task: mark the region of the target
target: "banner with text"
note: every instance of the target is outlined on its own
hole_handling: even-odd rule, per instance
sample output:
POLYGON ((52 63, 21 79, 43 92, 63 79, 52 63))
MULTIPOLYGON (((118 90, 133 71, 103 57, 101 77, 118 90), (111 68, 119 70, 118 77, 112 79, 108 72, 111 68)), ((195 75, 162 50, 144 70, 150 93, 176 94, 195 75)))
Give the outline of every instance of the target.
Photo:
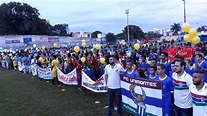
POLYGON ((37 65, 38 77, 44 79, 49 80, 50 79, 54 79, 52 77, 51 68, 50 67, 44 68, 42 68, 37 65))
POLYGON ((104 75, 101 76, 98 80, 94 81, 86 74, 82 71, 82 86, 94 92, 107 92, 105 81, 104 75))
POLYGON ((77 74, 76 69, 75 69, 69 73, 68 74, 64 74, 59 68, 57 68, 58 80, 63 83, 69 85, 77 85, 78 84, 77 81, 77 74))
POLYGON ((132 114, 133 114, 136 116, 146 116, 150 115, 162 116, 162 85, 160 81, 155 81, 137 78, 137 79, 124 76, 121 80, 122 101, 123 109, 124 109, 132 114))

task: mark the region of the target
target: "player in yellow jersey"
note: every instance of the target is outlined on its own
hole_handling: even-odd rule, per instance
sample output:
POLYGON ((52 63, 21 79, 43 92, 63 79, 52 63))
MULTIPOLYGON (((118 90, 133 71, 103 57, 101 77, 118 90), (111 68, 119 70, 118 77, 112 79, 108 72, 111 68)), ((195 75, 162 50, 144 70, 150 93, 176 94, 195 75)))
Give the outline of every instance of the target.
POLYGON ((53 85, 55 80, 57 80, 57 84, 59 84, 57 77, 57 67, 59 67, 59 63, 57 59, 57 56, 55 55, 54 54, 53 59, 51 64, 52 68, 51 66, 52 71, 52 75, 53 79, 51 85, 53 85))

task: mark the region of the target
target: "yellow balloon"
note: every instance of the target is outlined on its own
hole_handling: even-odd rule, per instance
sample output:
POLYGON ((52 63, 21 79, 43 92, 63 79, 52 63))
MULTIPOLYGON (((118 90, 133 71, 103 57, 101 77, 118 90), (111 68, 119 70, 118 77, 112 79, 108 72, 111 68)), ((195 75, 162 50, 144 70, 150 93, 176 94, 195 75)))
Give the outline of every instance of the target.
POLYGON ((105 58, 101 57, 103 58, 100 58, 100 61, 103 65, 105 62, 105 58))
POLYGON ((42 46, 42 50, 45 50, 46 47, 44 46, 42 46))
POLYGON ((196 37, 192 38, 192 43, 195 45, 199 43, 200 43, 200 39, 197 35, 196 37))
POLYGON ((86 58, 84 57, 83 58, 82 56, 81 61, 83 64, 86 60, 86 58))
POLYGON ((187 35, 184 35, 184 38, 185 42, 191 42, 192 40, 191 36, 189 34, 185 34, 187 35))
POLYGON ((43 63, 44 59, 41 57, 37 60, 39 60, 39 62, 43 63))
POLYGON ((84 39, 80 42, 85 43, 86 43, 86 39, 85 41, 84 39))
POLYGON ((191 28, 189 32, 189 36, 192 38, 195 38, 193 37, 197 36, 197 30, 195 28, 191 28))
POLYGON ((185 32, 189 32, 190 30, 190 25, 188 23, 184 23, 182 26, 182 30, 185 32))
POLYGON ((59 46, 57 45, 59 44, 55 43, 53 45, 54 48, 57 48, 59 46))
POLYGON ((49 23, 50 23, 50 19, 46 19, 46 22, 49 23))
POLYGON ((93 49, 96 49, 96 44, 94 44, 93 47, 93 49))
POLYGON ((84 41, 82 44, 83 47, 86 47, 86 43, 84 41))
POLYGON ((100 44, 96 44, 96 49, 100 50, 101 48, 100 44))
POLYGON ((74 49, 74 50, 77 54, 80 50, 79 46, 75 46, 74 49))
POLYGON ((134 43, 134 48, 137 50, 141 49, 140 48, 140 46, 137 42, 135 45, 134 43))

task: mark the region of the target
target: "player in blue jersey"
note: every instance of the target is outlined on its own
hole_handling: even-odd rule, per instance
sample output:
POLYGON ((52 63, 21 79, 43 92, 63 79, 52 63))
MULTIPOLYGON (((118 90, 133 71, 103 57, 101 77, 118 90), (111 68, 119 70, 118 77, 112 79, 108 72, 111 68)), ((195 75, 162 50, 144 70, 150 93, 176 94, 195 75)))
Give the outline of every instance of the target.
POLYGON ((171 79, 173 74, 175 71, 175 67, 174 69, 175 64, 175 60, 174 59, 171 63, 171 70, 169 76, 171 79))
POLYGON ((207 61, 205 61, 203 56, 201 54, 197 54, 196 57, 196 65, 195 69, 197 70, 201 70, 204 71, 204 76, 205 74, 204 78, 205 76, 204 81, 205 82, 207 82, 207 61))
POLYGON ((168 77, 170 74, 171 69, 171 65, 169 61, 168 63, 168 53, 164 52, 162 52, 160 58, 160 62, 157 64, 164 64, 166 66, 165 73, 168 77))
MULTIPOLYGON (((153 67, 157 67, 157 59, 151 59, 150 67, 153 66, 153 67)), ((146 72, 147 77, 149 77, 151 68, 148 68, 146 72)), ((156 70, 155 69, 155 71, 156 71, 156 70)))
POLYGON ((195 69, 194 68, 192 65, 192 63, 189 59, 185 59, 186 66, 185 71, 192 76, 194 72, 195 69))
POLYGON ((142 61, 139 66, 139 70, 145 72, 147 71, 145 70, 147 70, 149 66, 146 60, 146 56, 142 55, 142 61))
POLYGON ((153 59, 158 59, 158 56, 152 48, 150 51, 150 52, 149 56, 148 56, 150 60, 153 59))
POLYGON ((163 116, 172 116, 172 107, 171 98, 171 94, 173 91, 173 86, 172 79, 165 74, 165 70, 166 68, 164 64, 159 64, 157 67, 157 71, 159 78, 160 81, 162 81, 162 106, 163 116))
MULTIPOLYGON (((83 67, 82 70, 82 71, 92 79, 94 78, 91 78, 91 72, 89 68, 88 68, 86 63, 84 63, 82 67, 83 67)), ((84 96, 86 96, 87 90, 88 90, 88 93, 90 96, 91 92, 91 91, 85 88, 85 87, 83 88, 84 92, 84 96)))
POLYGON ((156 72, 157 70, 157 66, 150 66, 149 70, 150 68, 150 71, 148 77, 149 80, 159 80, 158 76, 156 72))
POLYGON ((125 72, 125 76, 131 77, 132 78, 136 78, 140 77, 137 71, 137 69, 136 71, 133 67, 133 64, 131 60, 128 60, 126 64, 126 68, 127 70, 125 72))

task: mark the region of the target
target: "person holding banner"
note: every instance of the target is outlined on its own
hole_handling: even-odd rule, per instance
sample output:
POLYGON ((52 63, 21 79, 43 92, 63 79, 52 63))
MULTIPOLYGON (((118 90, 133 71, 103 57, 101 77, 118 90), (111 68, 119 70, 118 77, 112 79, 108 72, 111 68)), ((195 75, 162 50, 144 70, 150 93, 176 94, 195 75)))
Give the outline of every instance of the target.
POLYGON ((117 102, 117 106, 118 116, 122 116, 122 108, 121 103, 122 105, 121 94, 121 87, 120 74, 123 74, 124 70, 125 71, 123 67, 120 65, 114 62, 115 59, 112 55, 109 59, 109 63, 110 64, 106 65, 105 70, 105 74, 106 84, 108 88, 108 111, 107 116, 112 116, 113 100, 114 97, 116 97, 117 102))
POLYGON ((35 78, 33 77, 37 75, 37 69, 36 64, 37 62, 36 57, 35 59, 33 55, 32 54, 30 64, 32 73, 32 77, 30 78, 35 78))
MULTIPOLYGON (((62 58, 58 58, 59 66, 58 68, 64 73, 65 73, 64 68, 63 59, 62 58)), ((59 81, 59 83, 58 87, 62 87, 64 84, 63 83, 59 81)))
POLYGON ((150 66, 149 69, 150 69, 148 77, 149 80, 159 80, 158 77, 157 72, 156 74, 157 68, 157 66, 150 66))
MULTIPOLYGON (((83 66, 82 71, 87 75, 90 77, 91 72, 89 68, 88 68, 86 63, 84 63, 83 66)), ((90 96, 91 92, 91 91, 85 88, 84 86, 83 88, 84 92, 84 95, 85 97, 87 92, 86 91, 88 90, 88 93, 90 96)))
MULTIPOLYGON (((131 78, 140 78, 140 76, 138 72, 137 73, 137 69, 136 71, 134 67, 133 69, 133 64, 131 60, 128 60, 126 64, 126 66, 127 70, 125 71, 124 75, 131 78)), ((134 116, 132 114, 129 116, 134 116)))
POLYGON ((137 72, 138 71, 133 68, 133 64, 131 60, 128 60, 126 64, 126 67, 127 69, 124 74, 126 75, 124 76, 127 76, 131 78, 136 78, 140 77, 139 73, 137 72))
POLYGON ((171 97, 171 93, 173 93, 173 86, 172 79, 165 74, 165 72, 166 66, 163 64, 159 64, 157 67, 158 78, 161 82, 162 80, 162 108, 163 116, 172 116, 172 110, 171 97))
POLYGON ((52 68, 51 66, 52 72, 52 79, 53 77, 51 84, 52 85, 54 85, 55 79, 57 82, 58 85, 59 83, 59 82, 57 78, 57 68, 59 67, 59 63, 57 59, 57 56, 55 55, 53 55, 53 59, 51 64, 52 68))

